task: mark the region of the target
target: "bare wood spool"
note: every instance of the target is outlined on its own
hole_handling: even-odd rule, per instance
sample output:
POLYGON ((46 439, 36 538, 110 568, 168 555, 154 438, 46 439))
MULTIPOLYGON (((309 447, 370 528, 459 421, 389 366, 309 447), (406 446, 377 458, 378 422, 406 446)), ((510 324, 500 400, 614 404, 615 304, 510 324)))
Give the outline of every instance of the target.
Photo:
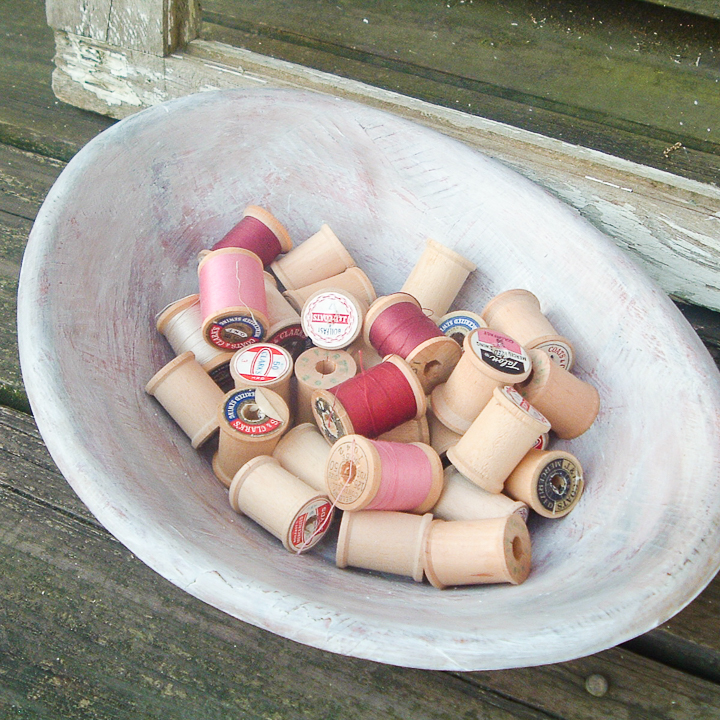
POLYGON ((424 310, 429 311, 430 316, 436 321, 447 312, 469 274, 476 269, 476 265, 456 252, 429 237, 423 252, 400 290, 414 296, 424 310))
POLYGON ((196 360, 192 351, 188 351, 176 357, 159 370, 146 384, 146 392, 155 397, 190 439, 193 447, 198 448, 210 438, 218 429, 217 408, 224 394, 221 389, 196 360))
POLYGON ((260 455, 246 462, 234 476, 229 491, 229 501, 235 511, 248 516, 281 541, 284 547, 291 552, 300 553, 308 550, 320 541, 330 526, 333 513, 333 508, 327 497, 306 484, 285 469, 272 456, 260 455))
POLYGON ((384 360, 378 353, 372 345, 366 343, 362 335, 361 335, 350 345, 345 349, 352 356, 361 372, 375 366, 384 360))
POLYGON ((409 420, 402 424, 378 436, 379 440, 394 442, 418 442, 430 445, 430 433, 426 414, 422 417, 409 420))
POLYGON ((359 512, 344 512, 339 531, 336 554, 336 564, 340 569, 350 566, 411 577, 417 582, 421 582, 423 578, 423 562, 427 536, 433 519, 431 514, 416 515, 393 511, 364 510, 359 512))
POLYGON ((348 291, 335 288, 325 288, 317 291, 310 295, 304 304, 301 313, 301 321, 303 330, 312 343, 319 348, 330 350, 344 349, 357 339, 362 332, 363 322, 368 307, 363 300, 359 299, 348 291))
POLYGON ((437 417, 431 408, 429 407, 426 415, 430 432, 430 444, 436 451, 441 456, 445 455, 448 449, 459 441, 462 435, 453 431, 445 425, 437 417))
POLYGON ((331 446, 313 423, 302 423, 289 430, 279 441, 272 453, 273 457, 288 471, 316 490, 327 494, 327 487, 325 477, 325 470, 331 446))
POLYGON ((323 224, 318 232, 295 247, 289 252, 271 263, 271 268, 286 290, 295 290, 327 278, 341 273, 348 268, 356 265, 355 261, 339 239, 327 224, 323 224))
POLYGON ((269 325, 266 338, 268 342, 284 347, 295 360, 310 345, 302 328, 300 316, 279 290, 274 277, 269 272, 264 272, 264 277, 267 307, 267 316, 269 325))
POLYGON ((378 297, 369 277, 358 266, 353 266, 336 275, 323 279, 308 286, 299 288, 295 290, 285 290, 284 295, 292 306, 299 311, 310 296, 319 291, 331 288, 346 291, 368 306, 378 297))
POLYGON ((493 493, 501 492, 505 481, 515 467, 537 441, 539 436, 549 429, 549 422, 510 387, 494 389, 492 398, 457 444, 447 449, 447 457, 463 475, 479 486, 493 493))
POLYGON ((531 539, 525 523, 516 513, 505 517, 468 521, 452 521, 434 520, 428 533, 424 564, 426 576, 434 587, 442 589, 450 586, 501 583, 521 584, 528 577, 531 567, 531 539))

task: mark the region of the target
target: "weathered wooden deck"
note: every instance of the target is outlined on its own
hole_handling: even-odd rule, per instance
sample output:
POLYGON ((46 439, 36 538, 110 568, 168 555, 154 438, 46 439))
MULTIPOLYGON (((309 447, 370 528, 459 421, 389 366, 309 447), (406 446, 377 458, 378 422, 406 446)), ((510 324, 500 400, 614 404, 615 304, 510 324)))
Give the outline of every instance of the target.
MULTIPOLYGON (((720 582, 716 579, 697 599, 665 625, 621 647, 570 662, 535 668, 477 673, 443 673, 396 668, 325 653, 283 639, 229 617, 176 588, 143 565, 101 527, 73 493, 52 462, 28 412, 17 357, 14 300, 22 252, 34 218, 49 188, 73 153, 114 121, 56 101, 49 86, 54 52, 52 31, 46 26, 42 0, 10 0, 0 7, 0 298, 0 495, 0 718, 342 718, 635 719, 695 720, 720 717, 720 582), (607 680, 607 692, 597 692, 598 675, 607 680)), ((720 314, 687 305, 684 311, 716 359, 720 358, 720 314)), ((706 183, 720 159, 716 145, 707 144, 697 151, 706 183)), ((674 170, 682 172, 686 155, 674 170)))

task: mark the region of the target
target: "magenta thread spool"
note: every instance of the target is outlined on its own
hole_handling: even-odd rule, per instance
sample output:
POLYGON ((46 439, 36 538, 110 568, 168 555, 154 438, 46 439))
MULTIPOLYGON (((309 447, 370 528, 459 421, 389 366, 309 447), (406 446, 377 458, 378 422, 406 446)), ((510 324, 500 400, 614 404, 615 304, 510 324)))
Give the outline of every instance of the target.
POLYGON ((446 380, 461 357, 462 350, 453 339, 444 335, 435 322, 425 315, 419 302, 411 295, 401 292, 378 298, 370 307, 365 317, 363 332, 365 342, 372 345, 382 357, 392 354, 398 355, 406 360, 420 379, 425 393, 431 392, 434 387, 446 380))
POLYGON ((314 391, 311 396, 311 407, 318 427, 331 443, 346 435, 357 434, 374 438, 409 420, 422 417, 427 410, 427 401, 421 383, 406 361, 395 355, 390 355, 381 363, 333 387, 314 391))
POLYGON ((335 505, 342 510, 353 511, 365 509, 403 511, 421 514, 427 512, 437 501, 443 489, 443 468, 439 456, 431 447, 422 443, 401 443, 372 440, 356 434, 341 438, 334 444, 327 459, 326 472, 326 481, 329 494, 335 505))
POLYGON ((206 254, 199 262, 198 269, 203 334, 207 342, 223 350, 234 351, 263 339, 268 329, 266 296, 262 262, 258 256, 245 249, 224 248, 206 254))
POLYGON ((289 252, 292 248, 292 241, 285 227, 268 211, 258 206, 251 205, 246 208, 240 221, 219 241, 212 246, 212 251, 224 248, 240 248, 249 250, 259 257, 265 267, 276 259, 278 255, 289 252))

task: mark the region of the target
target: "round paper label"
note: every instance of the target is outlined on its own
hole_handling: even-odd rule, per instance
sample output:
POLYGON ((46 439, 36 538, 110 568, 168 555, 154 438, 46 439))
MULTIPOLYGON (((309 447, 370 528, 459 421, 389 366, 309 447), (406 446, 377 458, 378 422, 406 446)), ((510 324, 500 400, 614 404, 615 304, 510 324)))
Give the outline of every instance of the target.
POLYGON ((439 329, 446 335, 454 339, 462 346, 464 337, 474 330, 483 327, 474 317, 457 312, 442 318, 438 325, 439 329))
POLYGON ((362 448, 353 438, 349 438, 334 447, 328 459, 327 472, 327 483, 330 494, 338 506, 347 505, 356 501, 364 492, 368 482, 370 462, 362 448))
POLYGON ((264 330, 253 316, 235 315, 222 318, 211 324, 207 331, 207 336, 210 343, 224 350, 238 350, 248 345, 259 341, 262 337, 264 330))
POLYGON ((326 349, 340 349, 345 347, 353 341, 359 332, 362 320, 355 305, 345 296, 336 292, 328 291, 319 294, 307 301, 303 307, 302 316, 303 327, 308 337, 316 346, 326 349))
POLYGON ((226 400, 223 409, 224 417, 231 426, 240 433, 255 436, 269 433, 281 426, 282 421, 267 415, 260 408, 257 403, 255 387, 236 391, 226 400))
POLYGON ((555 340, 553 341, 539 344, 536 347, 543 350, 549 355, 551 359, 564 369, 569 370, 571 365, 572 365, 573 355, 571 348, 565 343, 555 340))
POLYGON ((505 334, 489 329, 479 329, 470 335, 470 346, 479 359, 494 369, 510 375, 522 375, 528 373, 531 367, 531 361, 524 349, 514 340, 505 334))
POLYGON ((266 338, 268 342, 282 347, 287 350, 293 359, 295 360, 306 350, 312 347, 312 343, 299 324, 292 324, 280 330, 271 337, 266 338))
POLYGON ((318 498, 305 505, 293 521, 288 536, 289 544, 293 551, 300 552, 310 549, 321 539, 329 527, 334 509, 332 504, 326 499, 318 498))
POLYGON ((233 358, 233 368, 236 374, 247 381, 260 384, 271 383, 284 376, 289 372, 292 366, 292 362, 288 354, 278 347, 271 344, 256 343, 238 353, 233 358))
POLYGON ((578 494, 582 491, 583 483, 582 474, 579 467, 568 458, 557 458, 546 465, 539 474, 537 485, 537 497, 544 508, 553 513, 558 513, 564 511, 576 501, 578 494))
POLYGON ((518 392, 511 386, 505 386, 500 389, 506 397, 532 417, 550 428, 550 422, 518 392))

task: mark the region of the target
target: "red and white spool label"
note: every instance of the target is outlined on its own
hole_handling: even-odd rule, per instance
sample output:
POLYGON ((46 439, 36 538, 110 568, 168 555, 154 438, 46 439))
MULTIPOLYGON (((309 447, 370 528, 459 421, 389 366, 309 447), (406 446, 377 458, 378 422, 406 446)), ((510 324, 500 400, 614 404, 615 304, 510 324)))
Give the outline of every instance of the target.
POLYGON ((249 382, 262 384, 271 383, 286 375, 291 370, 292 362, 287 353, 275 345, 264 343, 258 343, 238 352, 233 358, 233 368, 236 374, 249 382))
POLYGON ((501 392, 512 402, 532 417, 550 428, 550 422, 518 392, 511 386, 505 386, 501 388, 501 392))
POLYGON ((525 350, 514 340, 503 333, 494 330, 482 328, 472 332, 470 336, 470 346, 479 359, 491 367, 502 372, 512 375, 522 375, 528 373, 531 367, 531 361, 525 350))
POLYGON ((292 522, 288 535, 289 544, 293 551, 300 552, 310 549, 321 539, 329 527, 334 509, 332 504, 325 498, 319 498, 305 505, 292 522))
POLYGON ((555 362, 564 369, 569 370, 573 362, 573 353, 569 345, 558 340, 551 341, 538 344, 535 348, 544 350, 550 357, 555 362))
POLYGON ((348 346, 357 336, 360 330, 362 319, 355 304, 347 297, 332 290, 318 294, 307 301, 303 307, 302 314, 302 321, 303 327, 308 337, 316 346, 326 349, 340 349, 348 346))

